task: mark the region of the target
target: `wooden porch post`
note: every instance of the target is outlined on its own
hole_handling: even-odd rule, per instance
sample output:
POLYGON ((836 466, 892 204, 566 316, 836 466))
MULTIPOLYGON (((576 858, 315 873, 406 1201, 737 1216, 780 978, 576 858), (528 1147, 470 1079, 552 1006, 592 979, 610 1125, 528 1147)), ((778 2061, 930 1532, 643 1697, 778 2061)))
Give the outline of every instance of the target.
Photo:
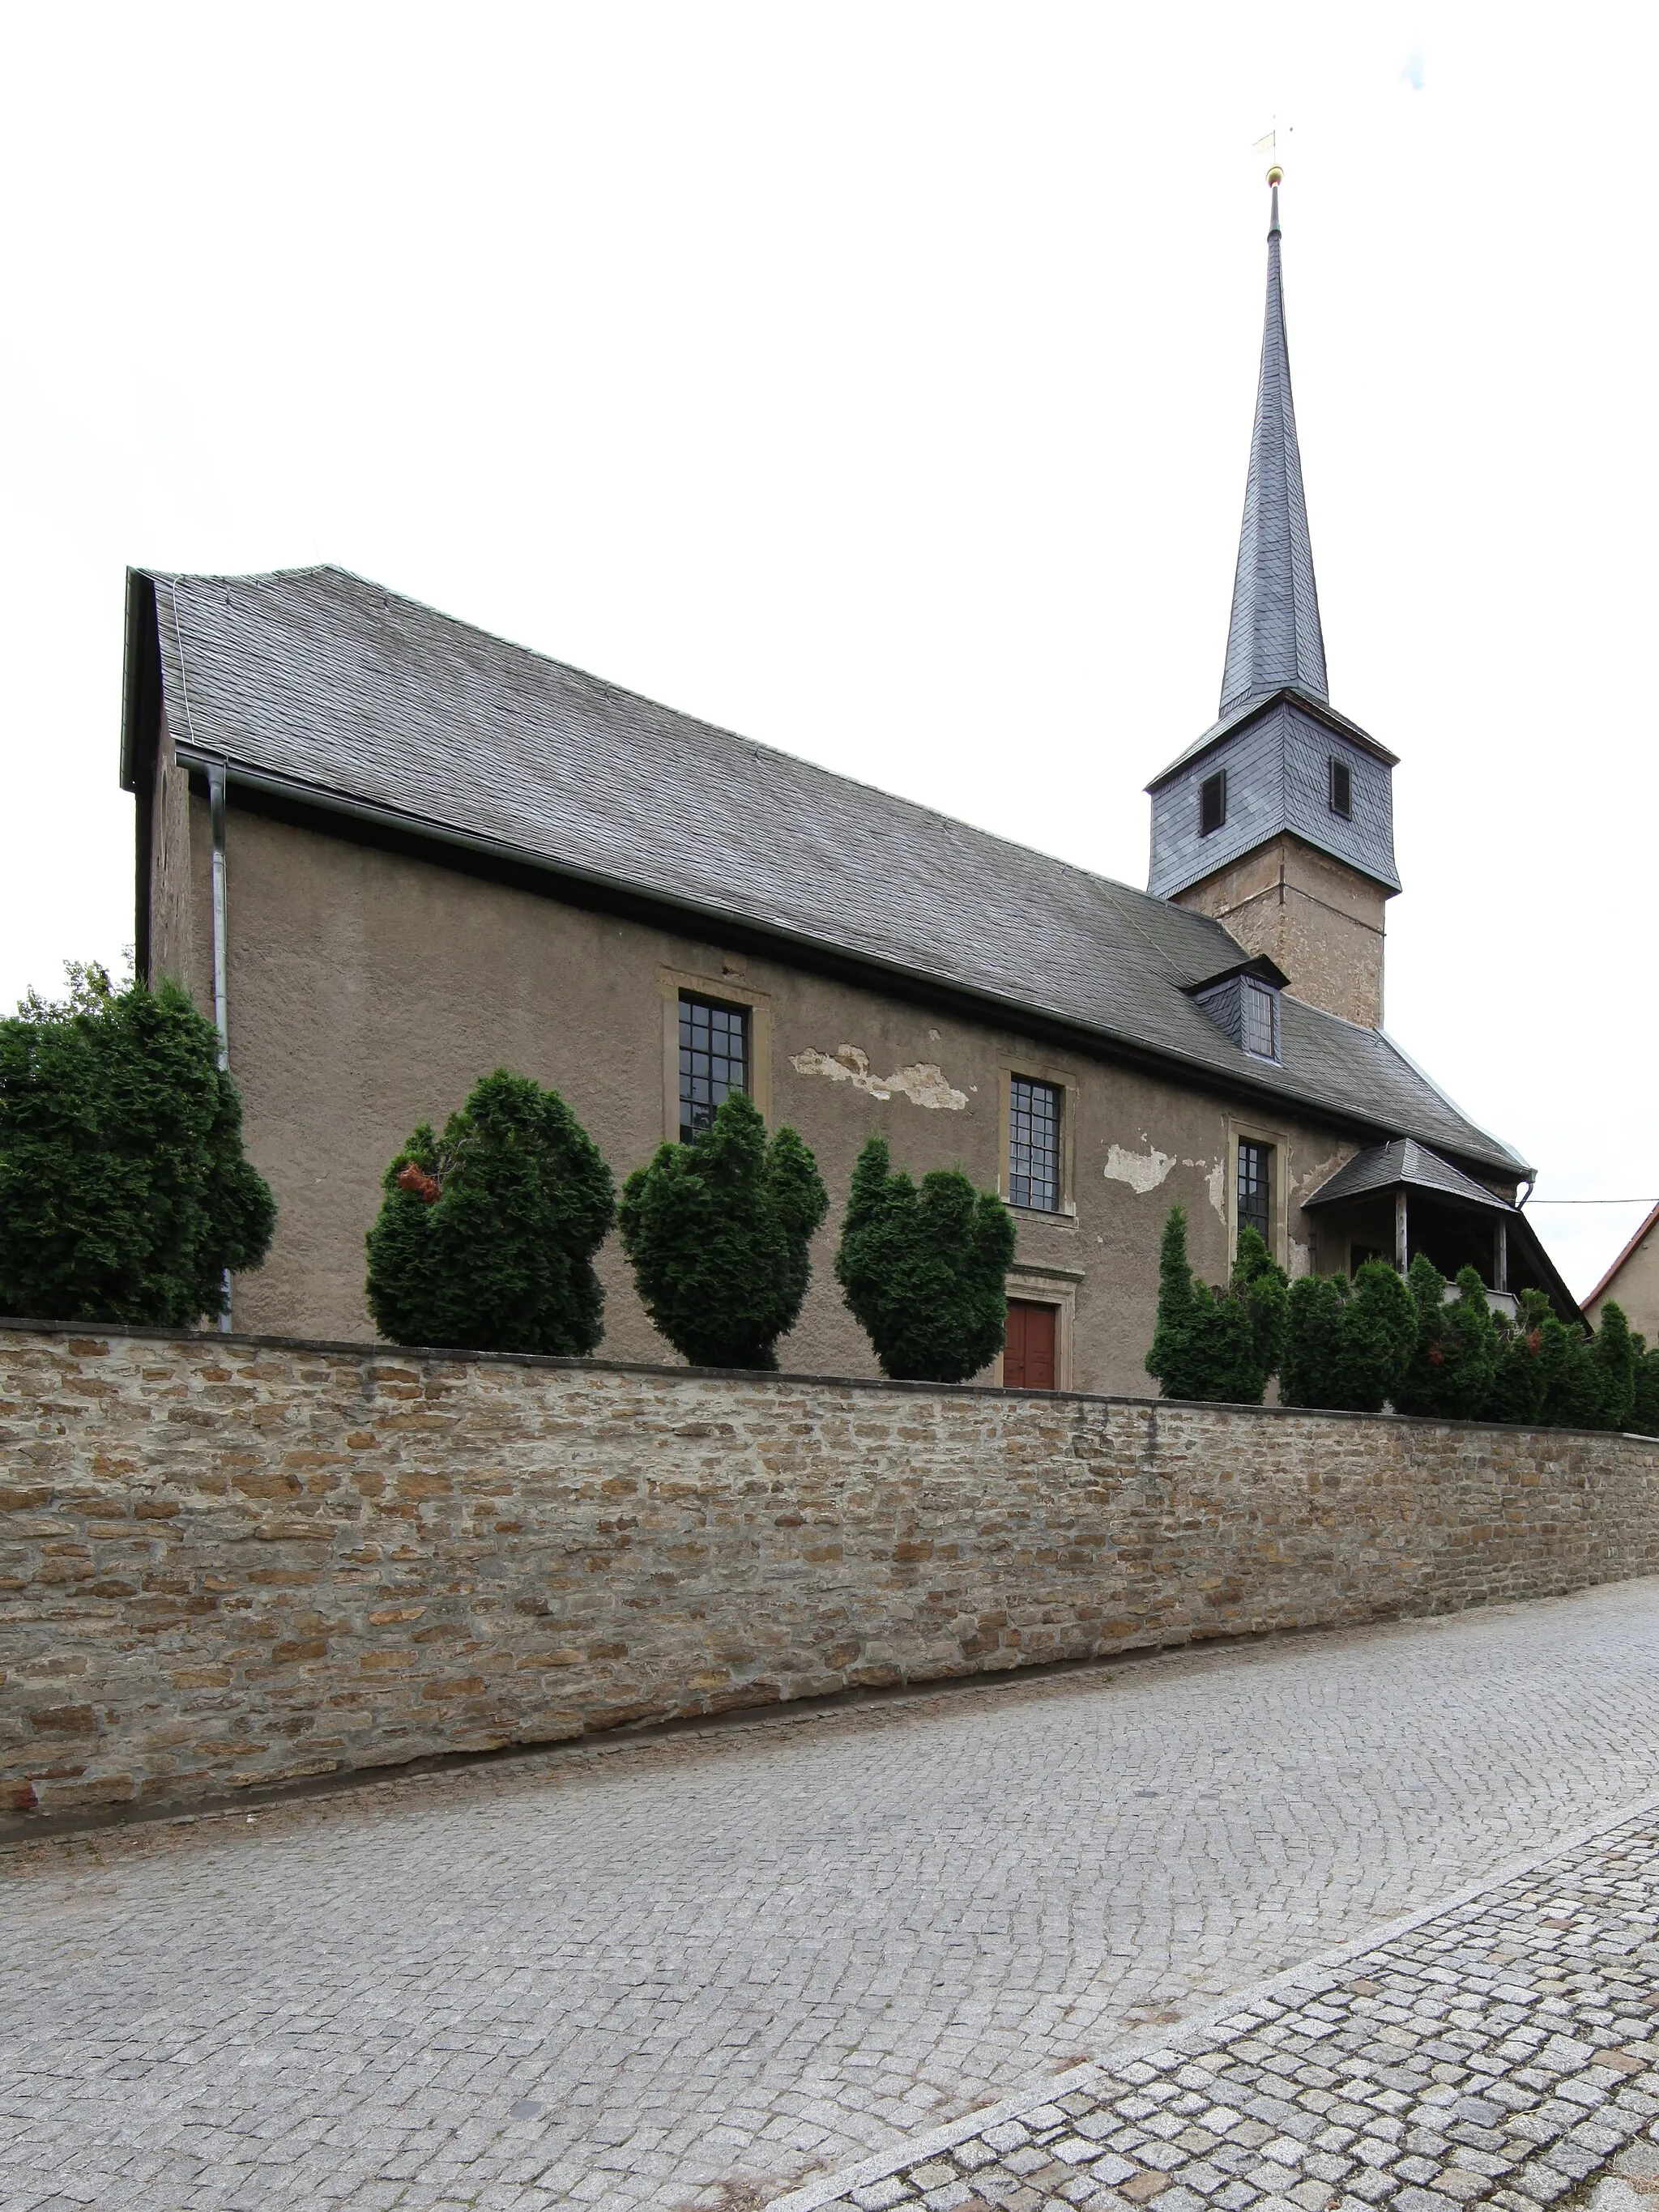
POLYGON ((1407 1192, 1403 1185, 1396 1191, 1395 1207, 1395 1264, 1398 1271, 1402 1276, 1407 1273, 1409 1263, 1407 1207, 1407 1192))
POLYGON ((1507 1221, 1505 1217, 1499 1215, 1496 1220, 1494 1237, 1494 1289, 1499 1291, 1507 1291, 1507 1221))

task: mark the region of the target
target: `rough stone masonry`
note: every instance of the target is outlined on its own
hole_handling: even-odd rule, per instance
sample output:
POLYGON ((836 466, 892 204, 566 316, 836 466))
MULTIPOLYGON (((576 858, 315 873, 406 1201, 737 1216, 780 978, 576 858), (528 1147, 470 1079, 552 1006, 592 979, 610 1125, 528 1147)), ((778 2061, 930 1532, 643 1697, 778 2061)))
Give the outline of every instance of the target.
POLYGON ((832 1692, 1225 1635, 1360 1621, 1553 1594, 1659 1569, 1659 1443, 1640 1437, 979 1389, 878 1384, 231 1338, 99 1333, 25 1325, 0 1328, 0 1806, 12 1826, 35 1812, 160 1800, 832 1692))

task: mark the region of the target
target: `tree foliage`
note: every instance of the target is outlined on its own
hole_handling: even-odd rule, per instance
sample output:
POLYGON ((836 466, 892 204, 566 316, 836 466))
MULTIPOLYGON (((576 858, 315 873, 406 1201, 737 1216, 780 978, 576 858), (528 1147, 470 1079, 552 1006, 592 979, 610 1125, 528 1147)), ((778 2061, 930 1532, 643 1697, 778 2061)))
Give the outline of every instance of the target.
POLYGON ((719 1108, 710 1127, 687 1143, 662 1145, 648 1167, 634 1171, 624 1187, 619 1224, 641 1297, 659 1331, 693 1364, 757 1369, 776 1368, 775 1342, 795 1323, 810 1278, 810 1240, 827 1212, 827 1195, 811 1152, 793 1128, 781 1128, 769 1142, 763 1118, 746 1094, 733 1091, 719 1108))
POLYGON ((1588 1348, 1595 1375, 1595 1425, 1617 1431, 1631 1429, 1635 1401, 1637 1340, 1632 1337, 1625 1311, 1611 1298, 1602 1305, 1595 1334, 1588 1348))
POLYGON ((980 1191, 960 1169, 925 1174, 919 1188, 907 1173, 892 1170, 886 1139, 872 1134, 856 1163, 835 1266, 848 1306, 867 1332, 884 1372, 896 1379, 960 1382, 980 1371, 1004 1344, 1006 1322, 1006 1273, 1015 1249, 1016 1229, 1007 1208, 995 1192, 980 1191))
POLYGON ((529 1079, 500 1069, 480 1081, 438 1138, 428 1124, 419 1126, 385 1171, 380 1212, 368 1237, 368 1300, 378 1329, 393 1342, 574 1356, 592 1351, 602 1337, 604 1296, 591 1261, 615 1218, 614 1178, 595 1145, 562 1098, 529 1079))
POLYGON ((1566 1334, 1553 1315, 1547 1295, 1540 1290, 1520 1292, 1515 1317, 1498 1312, 1494 1317, 1498 1341, 1493 1380, 1484 1417, 1501 1423, 1534 1425, 1542 1419, 1548 1381, 1548 1370, 1545 1352, 1547 1328, 1566 1334))
POLYGON ((1659 1436, 1659 1351, 1630 1331, 1624 1311, 1609 1300, 1594 1334, 1559 1319, 1541 1289, 1520 1292, 1514 1316, 1496 1310, 1476 1268, 1463 1267, 1449 1297, 1447 1279, 1422 1253, 1404 1279, 1382 1260, 1364 1263, 1354 1278, 1303 1276, 1287 1288, 1255 1232, 1243 1232, 1232 1282, 1224 1293, 1194 1281, 1187 1255, 1185 1213, 1174 1207, 1164 1228, 1157 1328, 1146 1363, 1167 1397, 1256 1403, 1276 1362, 1280 1402, 1289 1406, 1403 1413, 1522 1425, 1631 1430, 1659 1436))
POLYGON ((1636 1354, 1630 1427, 1634 1432, 1650 1437, 1659 1436, 1659 1346, 1650 1347, 1641 1335, 1632 1338, 1636 1354))
POLYGON ((243 1156, 240 1098, 219 1062, 218 1034, 178 986, 164 979, 154 992, 134 980, 118 990, 100 966, 70 964, 69 998, 54 1005, 31 993, 13 1018, 0 1023, 0 1310, 18 1315, 136 1325, 186 1326, 224 1311, 223 1274, 257 1268, 269 1248, 276 1214, 270 1188, 243 1156))
POLYGON ((1447 1279, 1425 1255, 1419 1253, 1412 1261, 1407 1282, 1416 1310, 1416 1340, 1394 1401, 1398 1412, 1447 1419, 1478 1419, 1486 1413, 1498 1370, 1498 1334, 1486 1287, 1474 1267, 1464 1267, 1456 1278, 1456 1297, 1446 1299, 1447 1279))
POLYGON ((1188 1257, 1186 1212, 1176 1205, 1166 1219, 1161 1246, 1158 1307, 1153 1340, 1145 1364, 1166 1398, 1259 1405, 1280 1360, 1285 1322, 1287 1278, 1273 1261, 1259 1233, 1247 1225, 1241 1232, 1231 1284, 1212 1289, 1194 1279, 1188 1257))
POLYGON ((1289 1288, 1279 1386, 1281 1403, 1375 1413, 1393 1401, 1417 1340, 1419 1317, 1410 1289, 1394 1267, 1382 1260, 1364 1262, 1351 1283, 1346 1275, 1301 1277, 1289 1288))

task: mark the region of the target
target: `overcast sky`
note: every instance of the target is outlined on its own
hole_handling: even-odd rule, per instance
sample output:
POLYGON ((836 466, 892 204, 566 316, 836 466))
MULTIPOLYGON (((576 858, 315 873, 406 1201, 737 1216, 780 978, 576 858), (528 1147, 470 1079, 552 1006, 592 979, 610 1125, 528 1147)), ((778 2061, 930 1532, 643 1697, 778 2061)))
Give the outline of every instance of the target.
MULTIPOLYGON (((131 806, 116 782, 124 567, 129 561, 233 572, 331 561, 676 706, 1137 884, 1146 880, 1148 779, 1214 718, 1261 329, 1267 200, 1256 139, 1278 126, 1291 355, 1334 702, 1399 753, 1395 818, 1405 893, 1390 908, 1387 1025, 1460 1104, 1538 1164, 1538 1198, 1656 1199, 1655 541, 1653 15, 1620 8, 858 4, 307 7, 10 9, 0 254, 6 713, 0 827, 0 1005, 132 939, 131 806)), ((1540 1208, 1537 1222, 1575 1288, 1587 1289, 1641 1216, 1634 1206, 1540 1208)))

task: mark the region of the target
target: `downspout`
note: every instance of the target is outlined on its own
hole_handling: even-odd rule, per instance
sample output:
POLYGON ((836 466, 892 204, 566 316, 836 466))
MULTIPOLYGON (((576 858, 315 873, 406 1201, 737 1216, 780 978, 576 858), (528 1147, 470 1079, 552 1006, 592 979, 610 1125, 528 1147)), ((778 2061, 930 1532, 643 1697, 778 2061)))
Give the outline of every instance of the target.
MULTIPOLYGON (((218 1065, 222 1071, 228 1071, 228 930, 226 853, 226 770, 223 763, 210 764, 208 770, 211 832, 211 903, 214 1018, 219 1038, 218 1065)), ((231 1327, 232 1276, 227 1268, 222 1276, 223 1299, 219 1322, 220 1333, 229 1333, 231 1327)))

